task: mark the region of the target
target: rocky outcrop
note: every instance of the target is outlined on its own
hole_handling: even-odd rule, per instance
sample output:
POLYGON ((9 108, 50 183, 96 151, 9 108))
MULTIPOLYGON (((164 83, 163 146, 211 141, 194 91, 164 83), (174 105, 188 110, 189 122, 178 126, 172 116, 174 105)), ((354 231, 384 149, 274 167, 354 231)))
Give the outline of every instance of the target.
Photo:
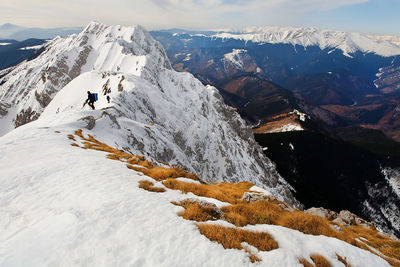
POLYGON ((64 123, 78 121, 87 129, 96 133, 121 149, 127 149, 136 154, 141 154, 154 161, 181 166, 208 182, 226 181, 231 182, 248 181, 267 188, 279 199, 297 206, 301 206, 294 198, 290 187, 277 172, 274 164, 264 156, 260 147, 254 139, 252 131, 234 110, 225 104, 217 89, 213 87, 206 87, 189 73, 178 73, 173 70, 161 44, 155 40, 140 26, 127 27, 117 26, 109 26, 99 23, 90 23, 80 34, 63 39, 59 38, 50 42, 46 50, 38 58, 18 66, 20 72, 12 72, 6 76, 8 80, 4 86, 9 85, 13 79, 18 82, 13 84, 16 94, 3 96, 14 103, 14 108, 27 110, 26 105, 45 122, 50 124, 59 119, 64 123), (89 110, 82 104, 89 89, 99 96, 95 111, 89 110), (28 88, 24 88, 26 70, 29 74, 28 79, 36 81, 28 88), (44 92, 52 99, 42 114, 43 107, 47 102, 44 92), (103 87, 112 100, 109 104, 105 99, 103 87))
POLYGON ((373 222, 368 222, 347 210, 343 210, 338 213, 321 207, 319 208, 312 207, 312 208, 306 210, 303 212, 310 214, 322 217, 327 219, 338 224, 346 226, 353 225, 358 225, 366 227, 376 227, 376 224, 373 222))

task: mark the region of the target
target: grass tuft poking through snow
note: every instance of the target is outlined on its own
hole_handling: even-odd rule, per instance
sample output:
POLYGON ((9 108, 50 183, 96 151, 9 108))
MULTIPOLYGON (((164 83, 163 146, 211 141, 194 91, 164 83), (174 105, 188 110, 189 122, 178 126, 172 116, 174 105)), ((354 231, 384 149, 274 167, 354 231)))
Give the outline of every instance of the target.
POLYGON ((161 193, 167 191, 163 188, 159 187, 155 187, 153 182, 146 180, 142 180, 140 181, 139 182, 139 188, 141 188, 151 192, 156 192, 161 193))
POLYGON ((217 212, 214 207, 203 205, 200 203, 189 200, 185 200, 178 203, 176 202, 172 202, 172 204, 180 206, 182 206, 185 210, 178 213, 178 215, 182 217, 187 220, 190 220, 199 222, 203 222, 211 220, 216 220, 220 219, 220 213, 217 212))
POLYGON ((245 226, 249 224, 253 225, 260 224, 277 224, 277 219, 284 211, 281 206, 277 205, 270 201, 258 201, 250 203, 243 202, 233 205, 226 206, 221 209, 224 213, 224 219, 229 222, 237 226, 245 226))
POLYGON ((253 263, 257 262, 261 262, 262 260, 256 255, 252 253, 249 249, 250 248, 244 247, 244 250, 248 253, 250 261, 253 263))
POLYGON ((352 265, 347 262, 346 257, 344 257, 344 258, 337 254, 336 255, 338 260, 344 264, 345 266, 346 267, 352 267, 352 265))
POLYGON ((76 141, 74 135, 70 134, 69 133, 68 138, 71 140, 76 141))
POLYGON ((135 164, 141 166, 136 166, 128 164, 127 167, 131 169, 136 171, 141 172, 145 175, 151 177, 156 180, 158 181, 162 181, 170 178, 174 178, 183 177, 195 180, 199 180, 197 176, 184 171, 177 168, 167 168, 159 166, 153 166, 150 162, 146 161, 142 161, 135 164))
MULTIPOLYGON (((371 229, 360 226, 349 226, 347 227, 341 226, 342 230, 340 233, 331 227, 332 223, 328 220, 314 215, 306 214, 298 210, 292 211, 285 210, 281 202, 277 200, 261 200, 249 203, 242 201, 238 201, 234 204, 222 207, 220 211, 224 212, 220 218, 237 226, 242 227, 247 225, 270 224, 283 226, 292 229, 300 231, 306 234, 318 235, 322 235, 336 238, 358 247, 369 251, 383 258, 394 266, 400 266, 398 261, 400 250, 400 242, 389 237, 381 235, 376 229, 371 229), (358 241, 356 241, 361 237, 365 238, 366 242, 368 246, 358 241), (380 255, 372 250, 368 247, 369 245, 383 254, 380 255)), ((201 218, 205 218, 207 214, 202 215, 198 214, 204 209, 196 209, 196 216, 188 216, 184 217, 184 211, 180 215, 186 219, 197 221, 192 217, 201 218)), ((196 190, 192 190, 196 195, 200 195, 196 190)), ((185 209, 189 206, 182 205, 185 209)))
MULTIPOLYGON (((176 179, 183 177, 194 180, 199 181, 197 176, 177 168, 157 166, 151 162, 146 161, 144 157, 127 153, 109 146, 97 140, 91 134, 86 138, 81 130, 77 130, 74 134, 67 137, 75 142, 70 145, 86 149, 90 149, 108 152, 107 158, 127 163, 127 168, 140 172, 156 181, 161 181, 166 188, 173 190, 178 190, 185 194, 190 192, 197 196, 214 199, 231 204, 219 208, 193 200, 184 200, 180 202, 171 202, 185 209, 177 214, 187 220, 201 222, 223 220, 239 227, 250 225, 261 225, 265 224, 276 225, 300 231, 306 234, 319 235, 336 238, 370 252, 384 259, 393 266, 400 266, 400 241, 378 232, 376 229, 357 225, 347 226, 339 225, 325 218, 304 213, 291 207, 286 203, 269 196, 261 200, 251 202, 241 199, 246 191, 256 195, 256 193, 250 190, 254 185, 248 182, 230 183, 217 183, 209 184, 180 181, 176 179), (81 147, 77 142, 76 136, 82 139, 81 147), (342 229, 337 231, 333 226, 342 229)), ((208 238, 221 244, 226 248, 242 249, 248 253, 251 263, 262 260, 253 251, 244 245, 246 243, 262 251, 268 251, 279 247, 276 241, 266 232, 253 232, 249 230, 206 224, 197 224, 200 233, 208 238)), ((298 258, 299 262, 305 266, 331 266, 329 261, 321 255, 314 254, 310 256, 314 264, 303 258, 298 258)), ((146 180, 139 181, 139 187, 152 192, 165 192, 165 188, 155 187, 153 182, 146 180)), ((346 266, 351 266, 346 259, 336 254, 336 259, 346 266)))
POLYGON ((305 267, 314 267, 314 265, 305 259, 304 258, 300 258, 298 259, 300 264, 301 264, 305 267))
POLYGON ((254 185, 248 182, 230 183, 224 183, 202 184, 188 183, 180 181, 173 179, 168 179, 162 182, 167 188, 175 190, 179 190, 183 193, 191 192, 196 195, 206 197, 213 198, 219 200, 223 202, 234 203, 240 202, 244 192, 248 191, 248 190, 254 185))
POLYGON ((314 263, 312 263, 307 260, 303 258, 300 258, 299 261, 304 267, 331 267, 331 265, 329 261, 326 258, 319 254, 314 254, 310 256, 310 257, 313 262, 314 263))
MULTIPOLYGON (((262 232, 256 232, 235 228, 226 227, 218 225, 208 224, 197 224, 198 230, 199 228, 201 234, 205 236, 212 241, 220 243, 224 248, 229 249, 245 249, 246 251, 250 251, 241 245, 244 242, 256 248, 260 251, 270 251, 278 248, 278 243, 268 233, 262 232)), ((251 255, 249 259, 253 262, 259 258, 254 255, 252 260, 251 255)))
MULTIPOLYGON (((128 168, 136 171, 141 172, 147 176, 151 177, 158 181, 161 181, 170 178, 174 178, 183 177, 199 181, 199 178, 195 175, 182 170, 178 168, 163 167, 159 166, 155 166, 152 162, 148 161, 142 156, 137 155, 133 155, 122 150, 118 150, 103 143, 99 141, 89 134, 87 138, 83 135, 83 131, 80 129, 75 131, 75 135, 79 137, 84 141, 83 144, 84 148, 102 151, 110 153, 106 157, 110 159, 117 160, 128 163, 127 166, 128 168)), ((72 135, 68 135, 68 139, 75 140, 75 137, 72 135)))
POLYGON ((313 260, 313 261, 316 267, 331 267, 331 265, 329 261, 326 258, 319 254, 314 254, 309 257, 313 260))
POLYGON ((276 223, 285 227, 297 230, 307 234, 331 236, 331 237, 335 236, 336 232, 330 225, 328 220, 318 216, 313 215, 309 215, 299 211, 293 212, 287 212, 282 215, 278 220, 280 220, 276 223))

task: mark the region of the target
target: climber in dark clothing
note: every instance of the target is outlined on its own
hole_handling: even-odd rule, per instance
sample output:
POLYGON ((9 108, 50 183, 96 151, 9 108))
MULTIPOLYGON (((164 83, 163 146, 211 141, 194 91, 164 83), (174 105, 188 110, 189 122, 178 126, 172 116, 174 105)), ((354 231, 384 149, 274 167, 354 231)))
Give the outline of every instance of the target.
POLYGON ((106 98, 108 102, 109 104, 110 102, 110 96, 108 94, 106 98))
POLYGON ((84 106, 87 102, 88 104, 93 110, 95 109, 94 104, 95 98, 94 100, 94 95, 91 93, 89 92, 91 91, 87 91, 88 95, 88 97, 85 102, 84 104, 84 106))

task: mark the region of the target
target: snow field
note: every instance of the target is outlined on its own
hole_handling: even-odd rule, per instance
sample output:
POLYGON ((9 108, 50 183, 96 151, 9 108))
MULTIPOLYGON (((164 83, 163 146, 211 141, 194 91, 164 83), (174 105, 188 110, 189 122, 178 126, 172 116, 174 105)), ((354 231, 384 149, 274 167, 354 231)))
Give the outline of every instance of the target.
POLYGON ((71 146, 66 136, 68 132, 61 129, 61 134, 54 133, 54 128, 47 129, 29 129, 29 136, 22 130, 2 138, 0 162, 1 173, 0 216, 0 266, 47 266, 51 265, 122 266, 214 266, 225 264, 236 266, 246 264, 247 260, 243 252, 237 251, 229 251, 225 253, 223 248, 211 243, 200 235, 193 224, 185 221, 176 215, 178 208, 168 202, 172 199, 179 199, 180 192, 170 191, 164 194, 150 193, 138 188, 138 181, 146 178, 126 168, 121 162, 106 159, 104 152, 85 150, 71 146))
MULTIPOLYGON (((180 218, 177 214, 182 208, 171 204, 170 201, 179 201, 189 198, 197 198, 214 203, 221 207, 229 204, 203 197, 198 197, 191 193, 184 195, 179 192, 167 189, 166 193, 153 193, 138 188, 138 181, 143 180, 154 180, 129 169, 121 162, 107 159, 105 152, 81 149, 70 145, 72 141, 66 135, 73 132, 72 125, 63 125, 56 127, 42 127, 37 121, 17 129, 0 139, 0 167, 2 171, 0 181, 0 237, 0 266, 47 266, 51 265, 122 266, 130 265, 135 266, 242 266, 251 265, 246 252, 232 249, 225 249, 220 245, 210 241, 199 233, 194 223, 180 218)), ((297 231, 274 225, 257 225, 242 227, 252 231, 264 231, 270 233, 279 244, 279 248, 268 252, 259 252, 255 254, 262 259, 261 266, 299 266, 298 257, 307 258, 312 254, 318 253, 327 258, 333 266, 343 266, 336 258, 336 252, 356 266, 389 266, 384 260, 370 253, 333 238, 307 235, 297 231)), ((224 221, 208 222, 230 227, 236 227, 224 221)), ((251 187, 255 191, 268 192, 261 188, 251 187)), ((79 127, 81 123, 75 123, 74 127, 79 127)), ((160 183, 156 182, 155 186, 164 186, 160 183)), ((187 182, 185 178, 178 179, 187 182)))
MULTIPOLYGON (((181 218, 175 214, 183 209, 169 203, 189 198, 199 198, 223 207, 226 203, 166 189, 166 193, 152 193, 138 188, 138 181, 152 179, 129 169, 120 162, 106 159, 106 153, 73 147, 67 136, 78 129, 89 127, 91 120, 96 126, 89 132, 101 141, 119 149, 127 147, 131 153, 143 155, 153 160, 159 155, 164 155, 168 164, 180 163, 197 171, 208 179, 247 180, 270 186, 268 191, 278 198, 286 198, 295 202, 291 195, 284 195, 288 186, 276 171, 272 163, 264 157, 237 114, 223 104, 215 88, 205 87, 190 75, 171 71, 163 50, 141 27, 108 26, 91 22, 81 34, 63 38, 57 38, 45 45, 49 48, 36 59, 17 66, 1 89, 0 100, 18 104, 8 109, 9 114, 0 121, 7 131, 13 127, 11 118, 28 107, 39 114, 44 111, 38 120, 18 128, 0 137, 0 266, 83 266, 243 266, 250 265, 246 252, 237 250, 228 250, 200 235, 194 223, 181 218), (88 106, 82 107, 88 91, 99 93, 99 101, 95 103, 96 110, 92 111, 88 106), (110 79, 112 104, 108 104, 100 89, 107 79, 110 79), (37 92, 53 99, 45 110, 38 101, 37 92), (120 92, 116 90, 123 76, 124 91, 120 92), (86 58, 84 46, 92 47, 86 58), (54 69, 66 72, 49 71, 54 69)), ((282 248, 273 251, 260 253, 264 266, 276 266, 282 262, 292 266, 299 266, 297 256, 309 255, 317 250, 338 266, 332 255, 320 248, 325 244, 316 237, 271 227, 270 230, 282 248), (291 244, 292 238, 297 238, 294 248, 291 244)), ((346 247, 346 252, 340 256, 360 255, 373 266, 388 266, 381 258, 354 247, 346 247)), ((339 251, 344 244, 331 241, 330 249, 339 251)), ((261 225, 257 229, 269 226, 261 225)))

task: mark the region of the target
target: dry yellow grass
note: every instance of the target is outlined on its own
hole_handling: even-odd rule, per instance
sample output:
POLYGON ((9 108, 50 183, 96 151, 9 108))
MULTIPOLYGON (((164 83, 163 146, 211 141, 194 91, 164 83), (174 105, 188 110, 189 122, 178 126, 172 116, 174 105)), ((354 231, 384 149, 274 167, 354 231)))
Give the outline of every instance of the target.
MULTIPOLYGON (((131 169, 136 171, 141 172, 145 175, 151 177, 156 180, 158 181, 162 181, 168 179, 182 177, 188 178, 194 180, 199 180, 197 176, 184 171, 177 168, 168 168, 159 166, 145 167, 141 167, 128 164, 127 167, 131 169)), ((140 164, 141 162, 135 165, 145 166, 150 164, 146 160, 143 164, 140 164)))
POLYGON ((150 168, 154 166, 153 165, 150 161, 142 160, 143 161, 139 161, 135 164, 142 166, 146 168, 150 168))
POLYGON ((282 207, 273 203, 273 202, 263 200, 249 203, 243 202, 233 205, 223 207, 222 210, 224 213, 224 219, 229 222, 238 226, 244 226, 248 224, 253 224, 251 225, 260 224, 278 224, 278 219, 280 218, 281 214, 285 212, 282 207))
MULTIPOLYGON (((249 203, 238 201, 235 198, 226 200, 227 196, 223 198, 219 197, 213 197, 213 190, 209 190, 212 185, 204 185, 196 186, 196 184, 190 185, 181 185, 179 181, 167 181, 163 184, 172 189, 178 189, 185 193, 190 192, 200 196, 212 197, 220 200, 232 203, 236 203, 222 208, 223 214, 221 218, 239 227, 251 224, 270 224, 279 225, 308 234, 317 235, 324 235, 330 237, 334 237, 366 250, 375 253, 365 245, 355 240, 358 238, 363 237, 367 239, 366 244, 376 249, 386 256, 384 259, 394 266, 399 266, 398 258, 400 254, 399 249, 400 247, 399 242, 388 237, 382 236, 374 229, 370 229, 360 226, 356 226, 342 227, 342 232, 335 231, 331 226, 329 220, 317 216, 306 214, 300 211, 290 212, 285 210, 279 205, 280 201, 269 201, 263 200, 249 203), (169 185, 170 182, 173 186, 169 185)), ((196 213, 202 212, 202 209, 197 209, 196 213)), ((197 214, 198 218, 206 215, 197 214)), ((188 215, 187 219, 192 220, 188 215)))
POLYGON ((261 200, 259 201, 248 203, 244 202, 233 205, 223 207, 222 210, 224 213, 224 219, 238 226, 244 226, 248 224, 254 225, 257 224, 271 224, 278 225, 297 230, 307 234, 319 235, 336 236, 337 234, 335 230, 329 225, 329 221, 318 216, 309 215, 299 211, 290 212, 282 208, 279 204, 280 202, 276 200, 272 201, 261 200))
POLYGON ((313 261, 316 267, 331 267, 331 265, 329 261, 326 258, 319 254, 314 254, 309 257, 313 260, 313 261))
POLYGON ((127 163, 132 164, 134 165, 139 163, 140 161, 144 161, 145 159, 144 157, 136 155, 134 155, 132 156, 126 160, 127 163))
POLYGON ((395 240, 387 236, 381 234, 374 229, 371 229, 360 226, 353 226, 349 229, 358 236, 358 238, 362 237, 368 240, 363 242, 368 245, 378 249, 382 253, 386 255, 395 259, 400 260, 400 240, 395 240))
POLYGON ((310 263, 310 262, 303 258, 299 258, 298 260, 300 264, 301 264, 305 267, 314 267, 314 264, 310 263))
POLYGON ((183 193, 191 192, 197 196, 201 196, 213 198, 225 202, 234 203, 238 203, 243 195, 243 193, 253 186, 253 184, 246 182, 241 182, 236 184, 230 183, 216 183, 211 185, 207 184, 185 183, 187 182, 178 181, 174 179, 168 179, 162 182, 167 187, 174 190, 179 190, 183 193))
MULTIPOLYGON (((108 152, 107 158, 128 163, 126 167, 141 172, 158 181, 162 181, 166 187, 186 193, 191 192, 196 195, 213 198, 233 204, 222 208, 224 215, 220 218, 239 226, 250 224, 272 224, 279 225, 300 231, 307 234, 322 235, 334 237, 376 254, 367 245, 377 250, 385 256, 380 256, 394 266, 400 266, 400 241, 391 238, 380 234, 376 229, 371 229, 360 226, 340 226, 342 231, 338 232, 331 227, 333 223, 326 219, 298 211, 290 212, 282 208, 282 202, 271 200, 265 200, 248 203, 240 200, 245 192, 251 188, 253 184, 245 182, 235 184, 231 183, 197 184, 178 181, 173 178, 182 177, 199 180, 197 176, 177 168, 155 166, 152 162, 146 161, 144 157, 127 153, 109 146, 97 140, 92 136, 85 137, 81 129, 75 131, 75 135, 68 135, 69 139, 76 140, 75 136, 80 137, 83 141, 83 147, 74 142, 70 145, 87 149, 91 149, 108 152), (364 238, 362 242, 358 241, 360 237, 364 238)), ((178 203, 186 209, 178 215, 188 220, 201 221, 211 220, 217 218, 210 209, 199 204, 178 203)), ((142 188, 158 191, 165 190, 149 184, 141 184, 142 188)), ((327 264, 317 255, 314 260, 321 264, 327 264)), ((229 227, 226 234, 232 234, 234 229, 229 227)), ((214 232, 220 235, 222 230, 218 228, 214 232)), ((243 232, 233 232, 239 234, 243 237, 243 232)), ((209 231, 203 231, 211 235, 209 231)))
MULTIPOLYGON (((163 167, 159 166, 155 166, 152 162, 145 160, 144 157, 127 153, 121 150, 116 149, 105 144, 99 141, 89 134, 87 138, 83 135, 83 131, 80 129, 75 131, 75 135, 79 137, 83 140, 83 148, 96 150, 101 151, 108 152, 107 158, 114 160, 124 161, 128 163, 127 167, 134 170, 144 173, 144 174, 153 178, 158 181, 164 180, 170 178, 184 177, 195 180, 199 181, 199 178, 195 175, 182 170, 178 168, 163 167), (139 166, 132 166, 137 165, 139 166)), ((74 135, 68 135, 68 138, 75 140, 74 135)))
POLYGON ((174 202, 173 203, 173 204, 181 206, 186 209, 183 211, 178 213, 178 215, 184 218, 184 219, 201 222, 220 219, 220 215, 213 207, 202 205, 200 203, 187 200, 185 200, 178 203, 174 202))
POLYGON ((313 215, 306 214, 299 211, 293 212, 287 212, 282 215, 277 224, 289 228, 300 231, 306 234, 319 235, 323 235, 332 237, 336 236, 336 231, 330 226, 329 221, 321 217, 313 215))
POLYGON ((352 265, 347 262, 346 257, 344 257, 344 258, 337 254, 336 255, 338 260, 343 263, 346 267, 352 267, 352 265))
POLYGON ((243 249, 249 254, 249 258, 252 263, 258 262, 262 261, 258 256, 254 254, 246 247, 243 249))
POLYGON ((75 131, 75 135, 76 135, 82 138, 83 140, 84 138, 84 137, 82 133, 83 132, 82 129, 79 129, 75 131))
POLYGON ((122 160, 117 156, 113 154, 108 154, 106 157, 109 159, 120 161, 122 160))
POLYGON ((146 180, 142 180, 140 181, 139 182, 139 188, 140 188, 144 189, 148 191, 161 193, 167 191, 163 188, 159 187, 155 187, 153 182, 146 180))
POLYGON ((367 250, 376 255, 380 256, 387 261, 393 266, 400 266, 400 242, 380 233, 375 229, 367 228, 360 226, 351 226, 347 227, 342 227, 343 231, 337 234, 337 238, 356 246, 363 249, 367 250), (385 256, 381 256, 369 248, 369 246, 377 250, 385 256), (356 240, 356 239, 360 240, 361 237, 362 242, 356 240))
MULTIPOLYGON (((220 243, 224 248, 229 249, 244 249, 241 244, 241 243, 245 242, 261 251, 270 251, 278 248, 277 242, 268 233, 262 232, 254 232, 246 230, 234 228, 225 227, 217 225, 207 224, 196 224, 201 234, 205 236, 210 240, 220 243)), ((260 259, 254 255, 253 260, 260 259)), ((249 259, 252 260, 252 258, 249 259)))

